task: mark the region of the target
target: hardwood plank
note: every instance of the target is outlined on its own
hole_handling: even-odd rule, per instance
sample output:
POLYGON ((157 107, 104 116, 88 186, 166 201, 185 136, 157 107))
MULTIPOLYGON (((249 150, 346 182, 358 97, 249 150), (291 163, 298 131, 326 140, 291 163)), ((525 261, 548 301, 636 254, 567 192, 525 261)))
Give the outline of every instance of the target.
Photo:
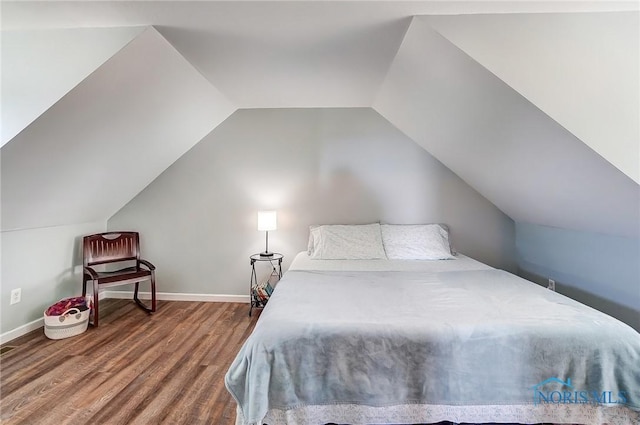
MULTIPOLYGON (((211 375, 207 382, 207 388, 196 392, 192 395, 195 399, 194 408, 186 410, 188 414, 182 423, 207 423, 207 418, 213 416, 220 417, 222 410, 219 406, 218 399, 219 401, 222 391, 229 402, 233 402, 231 396, 226 390, 223 380, 229 365, 225 363, 213 362, 207 361, 208 367, 207 372, 211 375)), ((226 339, 225 343, 219 346, 216 357, 220 359, 225 358, 234 358, 241 344, 239 337, 243 334, 237 331, 237 324, 241 323, 242 316, 246 315, 246 311, 240 311, 236 310, 230 324, 234 325, 234 332, 236 339, 226 339), (231 356, 228 354, 231 350, 235 353, 231 356)))
MULTIPOLYGON (((175 388, 175 385, 168 385, 163 388, 159 388, 154 399, 149 400, 149 405, 145 412, 141 412, 139 419, 132 423, 157 423, 167 418, 174 410, 172 407, 175 403, 184 403, 190 406, 191 400, 195 400, 195 395, 190 394, 190 389, 200 382, 203 375, 207 376, 206 364, 202 361, 208 356, 210 352, 217 351, 229 341, 226 335, 228 331, 221 334, 218 332, 213 332, 206 335, 203 339, 203 344, 200 352, 196 353, 188 359, 188 363, 178 371, 174 376, 168 377, 171 381, 182 382, 186 382, 189 384, 181 386, 180 391, 173 391, 169 388, 175 388), (148 414, 153 411, 152 417, 148 414)), ((224 316, 233 313, 236 309, 225 311, 224 316)), ((222 315, 218 319, 221 325, 225 322, 222 315)), ((207 394, 207 387, 202 388, 203 393, 207 394)), ((206 380, 210 383, 210 377, 206 380)), ((208 324, 203 326, 207 328, 208 324)))
POLYGON ((259 313, 250 318, 247 314, 248 304, 231 303, 159 302, 157 312, 149 316, 129 300, 106 300, 101 303, 101 321, 99 329, 91 327, 79 336, 56 341, 47 339, 40 329, 6 344, 17 347, 3 355, 0 361, 0 421, 4 424, 73 424, 82 423, 105 424, 233 424, 235 419, 235 403, 225 388, 223 378, 235 355, 254 327, 259 313))
POLYGON ((162 387, 170 386, 174 376, 180 373, 184 376, 178 382, 189 382, 185 377, 190 377, 189 369, 191 365, 197 365, 206 352, 206 339, 196 330, 183 329, 182 334, 188 335, 188 338, 181 342, 177 350, 169 357, 160 358, 147 368, 121 391, 96 415, 91 418, 92 422, 103 422, 107 420, 117 412, 121 416, 125 414, 127 423, 131 422, 137 415, 147 411, 149 402, 156 396, 162 387))

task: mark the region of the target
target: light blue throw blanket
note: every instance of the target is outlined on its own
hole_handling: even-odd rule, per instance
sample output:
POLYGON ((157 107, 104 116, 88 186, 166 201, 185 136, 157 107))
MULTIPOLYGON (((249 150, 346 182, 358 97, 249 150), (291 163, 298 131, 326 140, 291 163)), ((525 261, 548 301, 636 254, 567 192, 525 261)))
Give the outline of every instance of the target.
POLYGON ((436 273, 406 272, 341 272, 289 271, 282 279, 252 333, 236 357, 225 378, 226 386, 236 400, 247 424, 261 424, 269 410, 287 410, 316 405, 342 405, 389 406, 410 404, 464 406, 497 405, 579 404, 624 410, 634 417, 640 409, 640 335, 628 326, 600 312, 499 269, 436 273))

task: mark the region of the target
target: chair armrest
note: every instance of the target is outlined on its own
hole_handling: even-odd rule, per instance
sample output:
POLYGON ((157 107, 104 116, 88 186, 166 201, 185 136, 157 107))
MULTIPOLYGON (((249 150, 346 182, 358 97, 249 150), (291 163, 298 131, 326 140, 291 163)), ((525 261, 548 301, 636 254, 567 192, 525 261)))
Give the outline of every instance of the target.
POLYGON ((142 259, 139 259, 138 261, 139 265, 141 264, 146 266, 149 270, 153 271, 156 267, 150 262, 146 260, 142 259))
POLYGON ((92 279, 98 279, 98 274, 90 267, 87 266, 83 267, 83 272, 85 275, 89 275, 91 278, 92 279))

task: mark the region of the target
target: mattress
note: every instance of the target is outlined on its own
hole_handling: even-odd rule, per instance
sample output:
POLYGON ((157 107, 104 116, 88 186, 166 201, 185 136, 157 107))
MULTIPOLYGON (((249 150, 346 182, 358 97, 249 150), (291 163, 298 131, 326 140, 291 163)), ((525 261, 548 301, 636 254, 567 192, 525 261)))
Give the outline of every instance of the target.
POLYGON ((459 253, 454 259, 446 260, 330 260, 315 260, 310 258, 306 251, 302 251, 296 255, 288 270, 327 271, 417 271, 429 273, 452 271, 475 270, 485 270, 492 269, 492 267, 472 258, 459 253))
POLYGON ((335 261, 311 260, 299 255, 278 285, 262 315, 225 376, 226 386, 238 404, 238 424, 309 424, 340 423, 359 424, 461 422, 481 422, 617 424, 640 424, 640 335, 630 327, 602 313, 504 271, 493 269, 465 256, 455 260, 427 261, 383 265, 379 260, 335 261))

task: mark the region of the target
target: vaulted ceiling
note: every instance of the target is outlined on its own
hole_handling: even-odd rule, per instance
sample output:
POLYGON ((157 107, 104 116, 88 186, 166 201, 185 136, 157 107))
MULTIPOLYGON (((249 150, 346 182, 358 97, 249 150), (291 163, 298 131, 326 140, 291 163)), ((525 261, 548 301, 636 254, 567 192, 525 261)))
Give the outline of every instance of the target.
POLYGON ((2 230, 107 219, 237 108, 324 107, 373 107, 516 221, 603 231, 608 220, 617 223, 611 233, 637 236, 640 171, 638 76, 638 5, 633 2, 359 2, 218 2, 156 1, 132 2, 2 2, 2 230), (445 104, 433 104, 435 99, 451 99, 445 104), (33 208, 33 199, 41 200, 39 208, 33 208), (90 195, 97 186, 101 197, 90 195))

